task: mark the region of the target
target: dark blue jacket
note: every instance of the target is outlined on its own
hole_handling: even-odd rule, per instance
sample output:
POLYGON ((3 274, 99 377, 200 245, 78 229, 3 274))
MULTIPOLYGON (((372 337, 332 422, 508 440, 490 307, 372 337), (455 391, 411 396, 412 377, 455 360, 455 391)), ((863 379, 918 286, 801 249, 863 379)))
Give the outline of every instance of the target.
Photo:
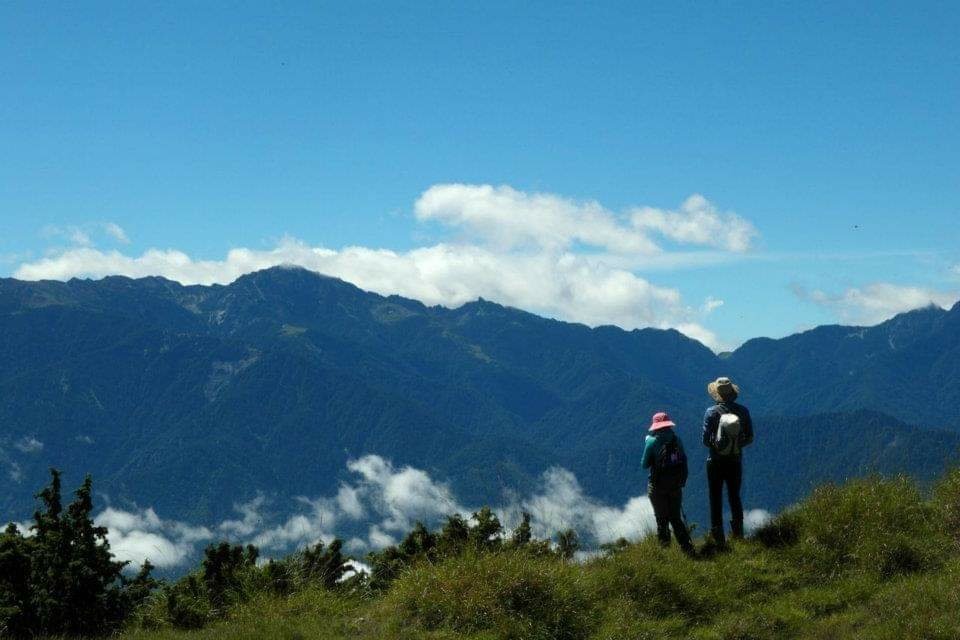
MULTIPOLYGON (((703 419, 702 442, 710 451, 708 459, 712 459, 715 454, 717 444, 715 439, 720 417, 725 413, 732 413, 738 416, 741 426, 741 430, 739 438, 739 445, 741 449, 753 442, 754 434, 752 420, 748 409, 744 406, 732 401, 718 403, 707 409, 703 419)), ((739 458, 740 452, 733 456, 739 458)), ((732 456, 725 456, 727 458, 732 456)))

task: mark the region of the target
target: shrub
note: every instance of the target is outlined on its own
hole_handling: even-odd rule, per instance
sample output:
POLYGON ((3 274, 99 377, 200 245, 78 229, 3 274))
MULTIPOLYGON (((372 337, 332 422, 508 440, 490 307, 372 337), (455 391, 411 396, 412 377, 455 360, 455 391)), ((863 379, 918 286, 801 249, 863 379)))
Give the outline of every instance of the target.
POLYGON ((955 468, 948 472, 936 485, 934 491, 934 505, 938 513, 943 529, 953 540, 956 545, 960 547, 960 468, 955 468))
POLYGON ((635 614, 643 617, 656 618, 680 616, 689 620, 703 617, 708 606, 701 594, 702 588, 707 582, 699 573, 693 563, 672 549, 663 549, 651 538, 642 543, 622 550, 614 556, 604 558, 594 563, 591 579, 592 589, 603 600, 625 596, 635 614))
POLYGON ((125 580, 121 573, 127 563, 115 561, 108 542, 106 528, 95 525, 92 519, 92 481, 89 475, 75 492, 75 500, 64 510, 62 502, 60 472, 51 468, 51 483, 38 494, 43 507, 34 514, 33 537, 25 538, 13 525, 0 535, 0 634, 10 637, 63 634, 73 636, 103 635, 117 629, 135 606, 141 602, 157 584, 150 576, 150 566, 146 564, 134 580, 125 580))
POLYGON ((386 598, 385 606, 395 612, 400 623, 424 630, 444 630, 469 633, 488 632, 499 638, 572 640, 586 637, 594 622, 595 612, 580 578, 582 569, 553 558, 533 556, 522 551, 505 551, 491 554, 470 553, 443 561, 437 565, 421 564, 398 579, 386 598))
POLYGON ((795 511, 787 511, 771 519, 754 531, 752 538, 768 548, 783 548, 795 545, 799 542, 800 538, 801 519, 795 511))
POLYGON ((185 629, 200 629, 216 616, 207 593, 197 575, 191 575, 168 589, 164 595, 166 609, 165 613, 167 621, 176 628, 185 629))
POLYGON ((923 500, 918 488, 906 478, 887 480, 872 478, 853 481, 843 486, 827 485, 819 488, 794 512, 799 521, 800 542, 795 547, 793 557, 807 568, 824 575, 833 576, 847 570, 875 572, 885 577, 937 567, 947 555, 947 544, 933 507, 923 500))
POLYGON ((206 594, 213 609, 222 614, 227 605, 245 600, 248 596, 246 585, 256 571, 256 561, 260 552, 253 545, 241 546, 222 542, 217 545, 210 545, 205 550, 205 556, 202 562, 202 580, 206 590, 206 594))

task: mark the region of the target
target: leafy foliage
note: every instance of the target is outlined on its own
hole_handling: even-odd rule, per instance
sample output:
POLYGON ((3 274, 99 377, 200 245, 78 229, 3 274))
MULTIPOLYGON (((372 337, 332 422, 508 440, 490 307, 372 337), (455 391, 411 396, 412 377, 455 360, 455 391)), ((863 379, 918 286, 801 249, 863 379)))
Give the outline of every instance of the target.
MULTIPOLYGON (((734 542, 727 552, 694 561, 675 548, 662 549, 653 537, 636 543, 616 541, 601 555, 579 564, 568 561, 575 536, 553 549, 532 537, 529 516, 508 536, 489 510, 479 510, 468 520, 453 515, 438 532, 419 524, 398 544, 373 559, 390 578, 377 587, 372 577, 343 580, 346 559, 338 541, 317 545, 258 567, 256 548, 222 544, 209 546, 197 571, 149 596, 138 608, 120 637, 127 640, 286 637, 477 640, 483 638, 598 640, 671 636, 699 639, 753 639, 902 638, 908 640, 954 637, 960 621, 960 603, 955 585, 960 573, 960 550, 949 518, 957 505, 957 473, 948 473, 928 496, 905 478, 871 478, 822 488, 757 531, 751 539, 734 542)), ((0 539, 0 602, 8 625, 14 614, 33 611, 18 606, 18 597, 32 602, 30 554, 20 551, 35 543, 10 527, 0 539)), ((51 527, 56 518, 80 517, 86 509, 81 491, 74 509, 58 509, 58 492, 53 484, 44 495, 43 525, 51 527)), ((147 566, 134 579, 116 582, 130 598, 152 591, 147 566)), ((108 619, 98 633, 118 629, 108 619)), ((96 565, 97 554, 79 556, 96 565)))
POLYGON ((143 601, 157 584, 150 576, 151 566, 146 563, 132 580, 125 579, 122 573, 125 563, 115 561, 110 551, 105 528, 94 525, 92 518, 92 481, 89 476, 75 493, 75 499, 64 512, 61 496, 61 479, 58 470, 51 470, 51 483, 38 494, 43 507, 34 514, 33 536, 25 537, 11 524, 0 537, 0 631, 11 637, 26 637, 42 634, 62 634, 76 636, 99 634, 118 628, 131 611, 143 601))
POLYGON ((949 539, 943 534, 935 504, 926 502, 916 486, 905 478, 883 480, 874 478, 854 481, 844 486, 828 485, 819 488, 798 507, 781 515, 757 533, 757 538, 769 546, 786 546, 789 552, 805 569, 827 576, 834 576, 850 570, 878 573, 885 578, 900 574, 917 572, 937 567, 948 557, 949 539))

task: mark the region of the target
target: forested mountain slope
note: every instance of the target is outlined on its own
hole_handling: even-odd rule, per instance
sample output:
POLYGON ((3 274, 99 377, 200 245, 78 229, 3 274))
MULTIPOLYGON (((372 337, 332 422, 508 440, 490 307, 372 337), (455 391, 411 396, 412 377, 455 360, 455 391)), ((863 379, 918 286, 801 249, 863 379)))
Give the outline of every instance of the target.
MULTIPOLYGON (((644 492, 644 475, 638 466, 643 431, 654 410, 666 409, 676 418, 694 462, 691 483, 702 480, 699 423, 706 404, 705 383, 719 375, 735 376, 757 418, 758 442, 747 455, 759 479, 782 469, 799 469, 795 484, 747 483, 751 505, 773 509, 798 497, 816 479, 873 469, 934 475, 958 448, 958 436, 925 427, 957 428, 955 397, 959 389, 960 310, 920 310, 870 329, 826 327, 778 341, 753 340, 725 360, 676 331, 595 328, 551 320, 482 300, 452 310, 364 292, 350 284, 296 268, 275 268, 244 276, 228 286, 184 286, 159 278, 56 282, 0 281, 0 458, 4 487, 0 511, 17 520, 32 509, 31 488, 43 483, 49 466, 96 475, 100 489, 114 500, 150 505, 170 517, 204 522, 230 515, 233 504, 259 493, 282 496, 329 494, 350 458, 375 453, 449 481, 464 504, 494 503, 506 491, 527 491, 542 471, 557 464, 575 472, 588 493, 615 503, 644 492), (901 434, 912 443, 900 448, 901 434)), ((702 509, 704 497, 693 491, 691 510, 702 509)))

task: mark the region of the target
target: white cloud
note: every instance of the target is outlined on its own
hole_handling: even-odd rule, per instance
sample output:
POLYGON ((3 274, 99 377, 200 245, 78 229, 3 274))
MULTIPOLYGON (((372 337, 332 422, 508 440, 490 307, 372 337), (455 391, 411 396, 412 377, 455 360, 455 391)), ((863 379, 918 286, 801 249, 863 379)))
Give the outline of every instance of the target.
POLYGON ((685 322, 676 324, 674 328, 687 336, 696 340, 718 352, 731 349, 731 345, 727 342, 722 340, 712 331, 697 323, 690 323, 685 322))
POLYGON ((175 249, 150 249, 137 256, 88 246, 74 246, 19 265, 13 276, 26 280, 102 277, 115 274, 137 277, 158 275, 187 284, 228 284, 243 274, 281 264, 297 265, 351 282, 362 288, 385 295, 398 294, 433 304, 455 307, 480 297, 552 317, 591 325, 612 324, 628 329, 644 327, 675 328, 717 347, 717 338, 700 324, 707 311, 684 304, 679 290, 654 284, 635 272, 715 264, 747 249, 756 232, 750 224, 732 213, 722 213, 700 196, 691 196, 677 211, 643 208, 621 216, 594 202, 580 202, 554 194, 526 193, 507 186, 444 184, 428 188, 413 205, 417 220, 438 222, 460 235, 456 242, 446 241, 404 252, 358 247, 331 250, 286 237, 270 250, 233 249, 221 260, 199 260, 175 249), (664 251, 649 235, 657 234, 683 244, 720 247, 710 251, 664 251))
POLYGON ((282 525, 269 529, 258 534, 250 542, 261 549, 284 549, 292 547, 296 548, 314 545, 319 542, 328 542, 335 537, 330 531, 323 528, 325 524, 322 517, 313 517, 313 513, 309 515, 298 514, 287 519, 282 525))
POLYGON ((808 291, 801 287, 795 286, 794 291, 797 295, 834 311, 843 322, 861 325, 874 325, 890 318, 896 314, 932 305, 944 308, 950 308, 960 296, 960 292, 943 292, 921 287, 902 286, 889 283, 879 282, 859 288, 850 288, 839 294, 830 294, 820 290, 808 291))
POLYGON ((32 524, 25 522, 11 522, 8 524, 12 524, 22 536, 26 537, 30 537, 34 536, 36 532, 32 528, 32 524))
POLYGON ((20 451, 26 453, 37 453, 43 450, 45 444, 32 436, 25 436, 15 443, 14 447, 20 451))
POLYGON ((700 194, 694 194, 685 200, 678 210, 666 210, 648 207, 636 208, 631 215, 632 225, 639 230, 655 230, 670 239, 680 243, 712 246, 735 252, 744 252, 750 249, 754 240, 759 234, 755 227, 748 221, 732 212, 722 212, 700 194))
POLYGON ((358 560, 351 560, 345 565, 349 568, 340 579, 339 581, 342 582, 359 573, 364 573, 368 575, 372 574, 372 567, 358 560))
POLYGON ((26 280, 54 279, 65 280, 76 276, 101 277, 116 273, 138 278, 156 274, 187 284, 229 283, 245 273, 283 264, 297 265, 351 282, 362 288, 385 295, 397 294, 434 304, 456 307, 480 297, 553 317, 592 325, 613 324, 629 329, 642 327, 677 328, 709 339, 710 334, 697 323, 698 311, 685 305, 677 289, 659 287, 625 269, 612 268, 600 258, 572 253, 543 253, 529 254, 499 253, 480 246, 441 244, 404 253, 355 247, 334 251, 287 238, 272 250, 232 249, 223 261, 195 261, 182 252, 150 249, 138 257, 82 247, 19 266, 14 277, 26 280))
POLYGON ((288 548, 299 548, 313 545, 319 542, 329 543, 335 536, 333 531, 342 515, 338 508, 336 498, 325 498, 311 499, 299 496, 296 500, 301 506, 301 512, 291 516, 280 525, 265 529, 254 535, 249 542, 261 548, 280 550, 288 548))
POLYGON ((40 235, 45 238, 61 238, 75 245, 84 246, 90 246, 92 243, 89 233, 79 226, 71 225, 66 226, 50 225, 45 225, 40 231, 40 235))
POLYGON ((45 238, 59 238, 79 247, 92 247, 94 243, 94 236, 100 236, 105 235, 114 241, 123 244, 129 244, 130 240, 125 230, 118 224, 114 222, 104 222, 102 223, 88 223, 80 225, 45 225, 40 231, 40 235, 45 238))
POLYGON ((744 515, 744 528, 747 534, 751 533, 768 522, 772 517, 771 513, 763 509, 753 509, 745 512, 744 515))
POLYGON ((197 543, 210 539, 214 536, 209 529, 176 521, 163 520, 150 508, 135 512, 125 511, 108 507, 94 518, 95 525, 107 527, 108 532, 107 537, 112 551, 118 561, 128 561, 133 565, 140 565, 146 559, 159 568, 179 566, 192 557, 197 543))
POLYGON ((426 522, 454 513, 464 513, 465 509, 459 505, 446 485, 434 482, 426 472, 409 466, 396 470, 389 461, 375 455, 368 455, 348 463, 348 469, 362 476, 363 482, 358 489, 373 499, 377 511, 386 516, 381 525, 384 529, 403 533, 409 530, 417 519, 426 522))
POLYGON ((265 496, 259 495, 246 503, 234 504, 234 510, 241 514, 241 519, 229 519, 222 522, 217 527, 219 531, 231 537, 237 537, 248 536, 255 532, 263 523, 264 519, 261 513, 261 509, 265 503, 265 496))
POLYGON ((347 517, 354 519, 359 519, 364 516, 365 510, 361 498, 361 493, 360 489, 344 484, 339 489, 336 500, 339 508, 347 517))
POLYGON ((371 549, 381 549, 396 544, 397 540, 392 536, 384 532, 379 525, 373 525, 369 528, 368 537, 368 542, 371 549))
POLYGON ((119 225, 113 222, 105 222, 102 226, 104 232, 114 240, 123 244, 129 244, 130 240, 125 230, 119 225))
POLYGON ((436 220, 455 227, 464 227, 503 248, 534 246, 550 249, 564 249, 577 242, 619 253, 658 253, 660 248, 643 233, 620 222, 614 214, 593 201, 580 202, 552 194, 522 192, 506 186, 454 184, 434 185, 423 193, 415 204, 415 214, 419 220, 436 220))
POLYGON ((67 236, 72 243, 79 245, 91 245, 91 240, 88 234, 84 231, 78 228, 73 228, 68 232, 67 236))
MULTIPOLYGON (((328 544, 336 537, 345 538, 348 552, 359 554, 397 544, 419 519, 432 527, 439 526, 447 516, 457 514, 467 518, 478 508, 467 508, 457 501, 445 484, 433 480, 425 471, 408 466, 398 467, 378 455, 368 455, 348 462, 347 468, 356 475, 355 481, 342 483, 334 496, 311 499, 300 497, 295 500, 297 510, 275 525, 264 513, 267 501, 262 495, 234 506, 241 518, 228 519, 210 528, 162 518, 151 508, 129 511, 108 507, 95 516, 94 523, 107 528, 111 549, 119 560, 130 561, 135 567, 147 559, 160 568, 176 567, 195 560, 200 544, 219 538, 257 545, 262 551, 283 553, 321 542, 328 544), (345 531, 365 531, 365 536, 344 534, 345 531)), ((541 477, 539 489, 526 498, 516 497, 493 509, 508 532, 518 524, 523 511, 531 514, 533 535, 547 540, 563 529, 574 528, 587 545, 597 545, 622 538, 639 539, 655 530, 653 511, 646 495, 629 498, 622 507, 607 505, 585 494, 574 474, 560 467, 548 469, 541 477)), ((746 512, 746 528, 751 531, 771 517, 760 508, 746 512)), ((15 523, 22 532, 29 532, 29 524, 15 523)))
MULTIPOLYGON (((335 497, 309 500, 300 497, 299 502, 309 508, 291 516, 281 525, 267 528, 246 537, 250 542, 266 549, 281 550, 313 544, 318 541, 328 542, 334 538, 339 525, 361 512, 368 521, 366 538, 351 537, 348 545, 352 553, 394 545, 419 521, 438 526, 448 515, 458 514, 467 518, 478 509, 465 507, 453 495, 447 486, 432 479, 425 471, 408 466, 396 467, 389 461, 377 455, 369 455, 348 462, 348 469, 359 476, 357 483, 343 483, 335 497)), ((522 512, 531 513, 534 534, 541 538, 549 538, 559 531, 571 527, 577 530, 585 540, 600 543, 611 541, 621 537, 639 538, 654 528, 653 510, 645 495, 632 498, 621 508, 605 505, 585 495, 573 473, 561 468, 553 468, 543 474, 539 491, 524 499, 516 498, 494 509, 508 531, 518 523, 522 512)))
POLYGON ((8 474, 9 478, 14 482, 19 483, 23 480, 23 473, 21 468, 18 463, 14 462, 9 462, 8 474))
POLYGON ((720 299, 717 299, 709 295, 705 300, 701 308, 702 312, 706 315, 723 306, 724 305, 724 301, 720 299))
POLYGON ((335 496, 312 499, 298 497, 299 510, 277 525, 266 524, 262 511, 264 501, 262 497, 234 507, 242 515, 241 519, 223 521, 217 528, 223 535, 251 543, 265 550, 282 550, 309 546, 319 542, 330 543, 339 525, 359 521, 368 515, 368 532, 366 540, 354 537, 350 542, 352 551, 381 548, 396 543, 397 539, 389 530, 403 536, 416 521, 435 522, 452 513, 467 513, 455 500, 446 485, 434 482, 424 471, 410 467, 396 468, 381 456, 369 455, 348 462, 347 468, 359 476, 357 483, 342 483, 335 496))
POLYGON ((632 498, 621 508, 606 506, 585 495, 574 474, 562 468, 552 468, 543 474, 541 492, 502 509, 506 522, 519 521, 519 511, 530 512, 533 531, 537 537, 547 538, 564 529, 573 528, 583 537, 603 543, 615 540, 621 537, 636 539, 655 529, 652 507, 645 495, 632 498))

